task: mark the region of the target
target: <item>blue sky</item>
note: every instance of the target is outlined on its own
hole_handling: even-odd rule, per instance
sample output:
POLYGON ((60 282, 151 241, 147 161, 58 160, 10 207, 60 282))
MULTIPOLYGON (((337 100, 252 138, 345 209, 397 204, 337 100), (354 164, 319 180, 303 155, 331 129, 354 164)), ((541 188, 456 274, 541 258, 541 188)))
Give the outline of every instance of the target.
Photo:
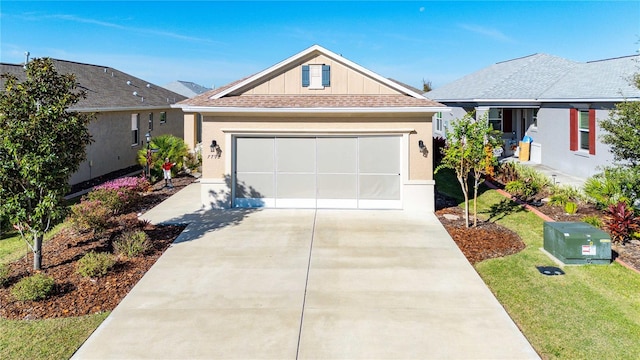
POLYGON ((587 61, 636 54, 640 46, 640 1, 397 1, 354 2, 332 1, 327 2, 261 1, 256 2, 190 1, 46 1, 42 2, 2 0, 0 4, 0 62, 23 63, 25 50, 33 57, 50 57, 112 67, 156 84, 161 85, 177 80, 191 81, 209 87, 217 87, 267 68, 315 44, 319 44, 377 73, 420 88, 424 78, 437 87, 494 63, 535 53, 546 53, 578 61, 587 61))

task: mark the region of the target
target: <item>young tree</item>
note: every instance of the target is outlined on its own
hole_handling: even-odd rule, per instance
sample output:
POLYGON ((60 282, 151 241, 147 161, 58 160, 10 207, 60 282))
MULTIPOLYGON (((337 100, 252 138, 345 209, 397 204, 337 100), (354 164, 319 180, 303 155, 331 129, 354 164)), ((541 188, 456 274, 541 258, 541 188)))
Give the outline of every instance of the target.
POLYGON ((44 233, 49 230, 52 222, 64 215, 63 196, 68 192, 70 175, 76 171, 86 156, 85 147, 92 141, 87 127, 93 116, 67 110, 87 95, 78 88, 73 74, 58 75, 50 58, 33 59, 26 67, 26 79, 22 83, 13 75, 3 73, 4 90, 0 95, 0 198, 2 202, 0 217, 6 216, 30 247, 34 257, 34 270, 42 269, 42 244, 44 233))
MULTIPOLYGON (((640 166, 640 101, 626 101, 616 104, 615 110, 611 112, 609 118, 600 121, 600 125, 607 132, 600 137, 603 143, 611 145, 611 150, 616 160, 625 162, 634 167, 640 166)), ((640 73, 634 75, 633 81, 635 86, 640 89, 640 73)))
POLYGON ((471 164, 471 168, 473 175, 474 182, 473 186, 474 190, 474 207, 473 211, 474 217, 474 227, 477 227, 477 198, 479 186, 484 182, 484 177, 487 173, 487 169, 494 165, 497 161, 493 154, 493 149, 501 145, 500 132, 493 129, 488 120, 486 112, 481 118, 471 123, 469 129, 470 132, 468 136, 469 156, 468 160, 471 164))
POLYGON ((436 172, 442 168, 450 168, 456 172, 456 177, 461 186, 465 203, 465 223, 469 228, 469 176, 473 173, 474 203, 474 227, 477 226, 477 197, 478 189, 483 180, 488 165, 492 165, 495 160, 492 156, 487 156, 487 147, 492 148, 500 144, 499 133, 492 129, 486 115, 477 120, 474 117, 474 113, 467 113, 462 119, 458 119, 453 122, 451 128, 447 132, 447 144, 443 152, 443 158, 440 166, 436 170, 436 172))
POLYGON ((474 122, 473 113, 467 113, 463 118, 453 121, 450 128, 448 128, 446 135, 447 142, 443 152, 443 157, 440 165, 435 169, 436 174, 441 168, 448 168, 454 170, 462 191, 464 197, 465 209, 465 221, 466 227, 469 227, 469 187, 468 178, 473 166, 472 162, 469 160, 471 155, 472 149, 468 140, 472 137, 473 125, 474 122))

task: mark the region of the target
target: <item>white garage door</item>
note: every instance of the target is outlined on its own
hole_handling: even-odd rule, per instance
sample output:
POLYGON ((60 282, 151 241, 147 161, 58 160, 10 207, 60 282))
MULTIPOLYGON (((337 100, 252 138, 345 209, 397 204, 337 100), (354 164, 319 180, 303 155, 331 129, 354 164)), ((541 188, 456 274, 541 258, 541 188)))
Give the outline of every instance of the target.
POLYGON ((239 137, 235 139, 235 154, 234 207, 317 208, 400 208, 400 152, 401 136, 360 136, 358 137, 239 137))

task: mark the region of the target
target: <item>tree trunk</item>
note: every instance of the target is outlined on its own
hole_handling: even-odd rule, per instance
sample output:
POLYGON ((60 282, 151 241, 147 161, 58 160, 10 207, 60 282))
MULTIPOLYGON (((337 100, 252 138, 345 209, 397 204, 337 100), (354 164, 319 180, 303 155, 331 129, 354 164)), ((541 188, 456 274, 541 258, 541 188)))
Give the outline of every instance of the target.
POLYGON ((37 235, 36 235, 34 240, 33 255, 33 262, 34 270, 42 270, 42 249, 43 235, 39 234, 37 235))

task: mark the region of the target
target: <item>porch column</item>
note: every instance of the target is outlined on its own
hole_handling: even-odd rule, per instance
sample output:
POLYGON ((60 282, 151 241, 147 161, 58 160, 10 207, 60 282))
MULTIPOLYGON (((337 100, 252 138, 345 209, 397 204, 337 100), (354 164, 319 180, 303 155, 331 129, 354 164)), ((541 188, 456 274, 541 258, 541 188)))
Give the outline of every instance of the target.
POLYGON ((184 113, 184 140, 190 151, 194 151, 195 147, 197 143, 196 135, 197 127, 197 113, 184 113))

